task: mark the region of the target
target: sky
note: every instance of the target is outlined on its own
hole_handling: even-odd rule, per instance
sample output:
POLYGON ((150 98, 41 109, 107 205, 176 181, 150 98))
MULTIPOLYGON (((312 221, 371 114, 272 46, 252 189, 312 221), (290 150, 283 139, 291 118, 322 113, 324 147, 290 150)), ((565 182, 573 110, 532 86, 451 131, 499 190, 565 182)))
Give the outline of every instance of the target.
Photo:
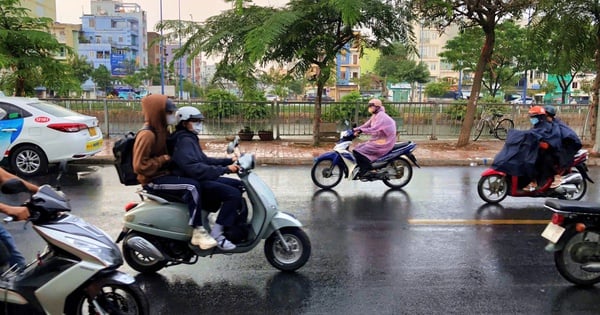
MULTIPOLYGON (((160 20, 160 3, 162 2, 162 18, 165 20, 174 20, 180 18, 183 20, 191 20, 200 22, 211 16, 217 15, 226 10, 231 9, 232 5, 222 0, 124 0, 123 3, 136 3, 140 5, 141 9, 147 12, 148 24, 148 31, 154 31, 154 27, 160 20)), ((57 22, 75 24, 81 24, 80 17, 84 14, 91 14, 90 5, 90 0, 56 0, 57 22)), ((255 5, 267 6, 283 6, 288 0, 254 0, 255 5)))

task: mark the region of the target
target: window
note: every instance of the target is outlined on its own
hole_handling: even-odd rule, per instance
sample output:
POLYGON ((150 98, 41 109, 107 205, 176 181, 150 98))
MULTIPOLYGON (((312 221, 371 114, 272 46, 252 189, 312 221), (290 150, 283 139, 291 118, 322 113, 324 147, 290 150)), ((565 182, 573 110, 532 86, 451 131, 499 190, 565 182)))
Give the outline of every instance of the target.
POLYGON ((574 89, 578 89, 578 82, 573 82, 572 85, 573 90, 574 89))
POLYGON ((11 104, 1 103, 0 104, 0 109, 6 113, 2 119, 3 120, 9 120, 28 117, 32 116, 29 112, 11 104))
POLYGON ((358 57, 355 53, 354 55, 352 55, 353 64, 358 64, 358 57))
POLYGON ((358 79, 358 72, 352 72, 352 78, 354 79, 358 79))

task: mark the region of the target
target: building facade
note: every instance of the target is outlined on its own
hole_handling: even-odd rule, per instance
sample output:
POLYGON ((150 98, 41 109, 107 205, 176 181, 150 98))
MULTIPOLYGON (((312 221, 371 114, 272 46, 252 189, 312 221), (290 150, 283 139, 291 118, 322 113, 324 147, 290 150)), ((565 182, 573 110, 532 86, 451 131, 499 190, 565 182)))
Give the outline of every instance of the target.
POLYGON ((86 56, 95 68, 105 64, 113 76, 122 76, 133 73, 137 69, 148 67, 148 49, 146 12, 138 5, 133 3, 125 3, 119 0, 99 0, 90 2, 92 13, 88 15, 83 14, 79 50, 79 54, 86 56))

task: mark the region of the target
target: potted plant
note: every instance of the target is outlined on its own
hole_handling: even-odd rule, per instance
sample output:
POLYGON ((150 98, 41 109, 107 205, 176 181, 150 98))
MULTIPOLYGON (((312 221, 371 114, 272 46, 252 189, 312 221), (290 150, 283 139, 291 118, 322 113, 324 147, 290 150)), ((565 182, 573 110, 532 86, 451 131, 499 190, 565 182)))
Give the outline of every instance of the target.
POLYGON ((259 130, 258 133, 260 140, 265 141, 270 141, 274 140, 273 133, 273 131, 271 130, 259 130))
POLYGON ((248 126, 243 127, 238 133, 238 135, 240 138, 240 140, 247 141, 253 140, 252 139, 254 135, 254 131, 248 126))

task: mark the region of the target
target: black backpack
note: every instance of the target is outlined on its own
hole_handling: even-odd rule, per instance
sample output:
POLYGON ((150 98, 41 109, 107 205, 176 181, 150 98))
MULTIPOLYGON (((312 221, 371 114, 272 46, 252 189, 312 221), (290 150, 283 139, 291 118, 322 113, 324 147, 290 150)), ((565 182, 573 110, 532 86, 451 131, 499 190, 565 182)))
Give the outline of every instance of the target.
MULTIPOLYGON (((123 137, 115 142, 112 149, 114 157, 115 157, 114 164, 118 174, 120 182, 125 185, 138 185, 137 174, 133 170, 133 148, 137 134, 130 131, 123 137)), ((152 130, 150 127, 146 126, 140 130, 152 130)))

